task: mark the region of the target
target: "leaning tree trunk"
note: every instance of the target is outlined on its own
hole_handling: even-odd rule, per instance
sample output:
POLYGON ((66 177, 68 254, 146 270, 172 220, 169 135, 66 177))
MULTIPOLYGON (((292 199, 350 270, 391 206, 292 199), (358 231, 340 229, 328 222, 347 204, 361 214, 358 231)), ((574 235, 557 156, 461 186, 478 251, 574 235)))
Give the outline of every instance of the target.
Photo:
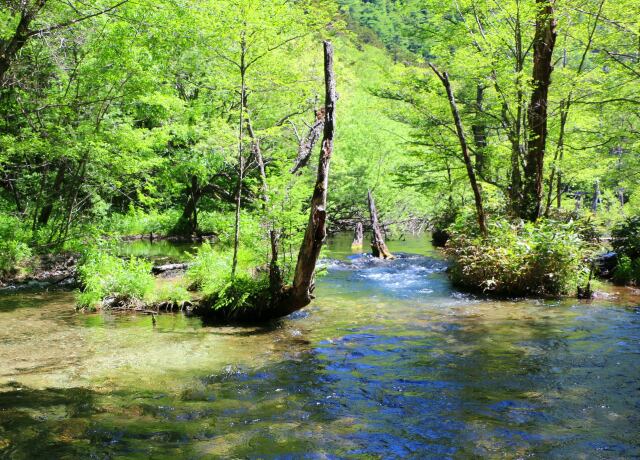
POLYGON ((383 235, 379 225, 377 211, 373 197, 370 190, 368 192, 368 203, 371 221, 372 231, 372 243, 371 241, 372 254, 374 257, 386 259, 395 259, 394 255, 389 251, 385 243, 383 235))
POLYGON ((358 250, 362 248, 363 246, 364 237, 364 233, 363 226, 361 222, 358 222, 355 227, 354 234, 354 238, 351 246, 352 250, 358 250))
POLYGON ((216 320, 243 322, 263 322, 285 316, 307 306, 314 297, 313 292, 315 288, 315 267, 326 238, 326 211, 330 161, 333 151, 335 124, 335 106, 337 98, 335 78, 333 66, 333 47, 329 41, 324 41, 325 89, 325 118, 321 153, 319 159, 316 182, 311 200, 310 215, 303 241, 298 254, 293 285, 283 286, 276 294, 272 290, 263 298, 248 298, 249 306, 228 310, 223 308, 215 310, 202 305, 203 309, 197 307, 195 312, 216 320))
POLYGON ((298 256, 293 285, 289 292, 291 312, 307 305, 313 298, 312 294, 315 287, 315 266, 326 237, 326 210, 330 160, 333 152, 335 124, 335 106, 337 98, 334 69, 333 68, 333 47, 329 41, 324 41, 325 89, 325 118, 323 138, 317 173, 316 183, 311 202, 310 216, 302 244, 298 256))
POLYGON ((547 132, 547 122, 548 92, 551 81, 551 74, 553 69, 552 58, 556 37, 556 22, 554 15, 553 0, 535 0, 538 7, 536 22, 536 30, 533 45, 533 90, 528 111, 528 121, 529 137, 527 159, 525 167, 524 204, 521 217, 534 222, 540 216, 543 187, 543 171, 547 132))
POLYGON ((486 215, 484 210, 482 196, 473 165, 469 152, 468 146, 461 119, 447 72, 440 73, 438 69, 433 64, 429 63, 430 67, 442 83, 446 91, 450 107, 454 121, 458 138, 462 153, 471 187, 473 191, 476 210, 476 215, 478 224, 480 231, 485 238, 488 234, 486 222, 486 215))

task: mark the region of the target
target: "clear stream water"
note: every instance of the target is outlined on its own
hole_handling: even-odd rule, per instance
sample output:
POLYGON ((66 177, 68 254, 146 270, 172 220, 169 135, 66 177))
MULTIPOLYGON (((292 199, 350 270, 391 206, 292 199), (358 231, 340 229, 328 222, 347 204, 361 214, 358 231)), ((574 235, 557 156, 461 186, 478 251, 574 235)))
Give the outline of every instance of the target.
POLYGON ((205 327, 199 319, 177 314, 160 316, 154 328, 150 317, 74 313, 72 293, 22 293, 0 296, 0 457, 13 458, 455 458, 484 457, 515 458, 640 458, 640 310, 638 298, 623 295, 614 301, 483 301, 455 292, 447 280, 441 255, 430 248, 427 237, 391 243, 391 249, 404 255, 396 261, 377 261, 351 253, 347 236, 331 240, 327 254, 328 274, 318 281, 317 300, 307 308, 267 328, 205 327))

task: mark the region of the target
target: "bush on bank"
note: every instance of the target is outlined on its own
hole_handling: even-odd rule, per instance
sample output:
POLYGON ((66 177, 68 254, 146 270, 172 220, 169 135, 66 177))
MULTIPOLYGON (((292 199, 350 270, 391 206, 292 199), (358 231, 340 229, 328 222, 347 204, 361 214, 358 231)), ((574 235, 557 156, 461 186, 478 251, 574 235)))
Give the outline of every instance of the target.
POLYGON ((82 287, 77 299, 78 306, 82 308, 95 309, 102 307, 107 298, 114 298, 121 305, 138 305, 152 300, 152 296, 155 286, 155 280, 151 272, 152 264, 147 261, 133 257, 127 260, 114 256, 105 251, 95 250, 90 250, 83 258, 78 268, 79 279, 82 287))
POLYGON ((623 285, 628 284, 640 284, 640 216, 632 216, 621 222, 615 226, 612 232, 612 245, 614 250, 618 256, 617 264, 613 273, 613 279, 615 283, 623 285))
POLYGON ((268 299, 269 283, 267 269, 256 269, 260 258, 255 252, 241 248, 238 254, 238 263, 236 277, 231 277, 231 270, 233 254, 231 248, 214 248, 208 242, 200 247, 187 272, 186 277, 191 289, 201 291, 203 295, 202 305, 206 308, 212 310, 225 310, 230 313, 241 308, 253 308, 256 304, 256 299, 268 299))
POLYGON ((32 255, 32 250, 28 243, 31 237, 31 233, 19 219, 0 213, 0 277, 16 272, 28 269, 28 263, 32 255))
POLYGON ((489 236, 485 239, 478 235, 470 234, 469 229, 474 226, 464 218, 460 218, 449 228, 450 238, 445 249, 451 260, 450 276, 454 284, 468 290, 507 296, 556 296, 573 293, 580 282, 588 277, 589 265, 585 260, 587 253, 587 245, 580 237, 575 224, 552 221, 542 219, 535 223, 512 222, 506 219, 492 220, 489 227, 489 236))

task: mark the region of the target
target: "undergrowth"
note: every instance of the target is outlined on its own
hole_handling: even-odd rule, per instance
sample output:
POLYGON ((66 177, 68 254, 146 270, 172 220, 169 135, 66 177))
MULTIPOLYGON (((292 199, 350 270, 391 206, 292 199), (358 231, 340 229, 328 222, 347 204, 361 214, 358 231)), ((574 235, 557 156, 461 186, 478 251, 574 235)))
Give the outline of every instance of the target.
POLYGON ((543 220, 533 223, 511 222, 505 219, 493 220, 489 226, 489 234, 486 239, 469 233, 470 225, 462 218, 449 228, 451 236, 446 250, 452 261, 450 275, 455 284, 469 290, 507 296, 555 296, 569 294, 589 276, 589 264, 587 260, 588 247, 578 234, 575 223, 543 220))
POLYGON ((101 250, 90 250, 84 256, 78 268, 79 278, 83 288, 79 293, 77 299, 78 306, 82 308, 95 309, 101 306, 106 298, 111 297, 119 299, 124 303, 134 303, 151 301, 155 286, 155 280, 151 272, 152 264, 142 259, 133 257, 127 260, 119 258, 101 250))

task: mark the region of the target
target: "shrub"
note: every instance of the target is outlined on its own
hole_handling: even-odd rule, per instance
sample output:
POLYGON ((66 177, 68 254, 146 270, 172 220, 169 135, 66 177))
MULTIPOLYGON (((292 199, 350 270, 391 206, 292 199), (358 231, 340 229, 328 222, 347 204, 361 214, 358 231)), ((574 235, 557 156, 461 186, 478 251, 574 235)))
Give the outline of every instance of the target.
POLYGON ((115 213, 111 215, 104 225, 104 229, 107 233, 111 233, 124 236, 137 235, 147 235, 151 233, 164 235, 168 235, 174 227, 180 216, 180 212, 176 210, 171 210, 160 213, 154 211, 147 213, 132 206, 126 214, 115 213))
POLYGON ((619 257, 615 268, 613 272, 613 281, 617 284, 623 285, 632 284, 640 284, 640 259, 633 260, 628 255, 624 254, 619 257))
POLYGON ((536 223, 513 223, 503 219, 490 223, 489 236, 485 239, 477 235, 470 235, 465 221, 459 220, 450 228, 451 237, 447 245, 447 252, 452 260, 450 274, 454 283, 467 289, 509 296, 528 295, 554 296, 568 293, 589 270, 584 260, 586 246, 577 233, 572 223, 564 223, 542 220, 536 223))
MULTIPOLYGON (((227 284, 231 272, 233 253, 231 248, 215 248, 208 243, 204 243, 199 248, 186 274, 186 278, 190 285, 190 289, 202 291, 205 295, 214 293, 220 291, 227 284)), ((254 267, 258 264, 258 256, 252 252, 242 248, 238 251, 238 261, 237 274, 251 276, 255 271, 254 267)))
POLYGON ((187 289, 180 285, 173 284, 169 284, 163 286, 156 290, 152 297, 155 302, 168 302, 174 304, 180 304, 191 300, 191 296, 187 290, 187 289))
POLYGON ((254 308, 260 305, 267 305, 269 302, 269 282, 268 277, 263 274, 254 277, 244 274, 240 274, 233 278, 228 275, 225 277, 224 284, 216 291, 206 296, 202 303, 212 310, 224 310, 227 317, 233 317, 236 310, 254 308))
POLYGON ((78 269, 80 278, 83 288, 78 297, 79 306, 85 308, 95 308, 101 306, 106 298, 111 297, 119 299, 124 304, 134 304, 150 299, 154 289, 155 281, 151 273, 152 263, 133 257, 127 260, 113 256, 104 251, 96 250, 91 250, 84 257, 78 269))
POLYGON ((640 258, 640 216, 634 216, 629 218, 615 226, 612 232, 612 244, 614 251, 620 255, 625 255, 632 260, 640 258))
POLYGON ((268 269, 255 268, 260 259, 258 255, 246 249, 241 249, 238 254, 238 265, 235 277, 231 277, 232 249, 224 249, 214 248, 206 242, 199 249, 187 273, 186 277, 190 284, 190 289, 200 289, 204 295, 201 305, 205 311, 201 307, 199 313, 205 316, 217 312, 219 317, 233 318, 235 312, 256 307, 262 304, 268 304, 269 290, 268 269))
POLYGON ((26 265, 32 256, 32 251, 29 244, 31 233, 20 220, 14 217, 0 214, 0 275, 4 275, 14 272, 26 269, 26 265))

